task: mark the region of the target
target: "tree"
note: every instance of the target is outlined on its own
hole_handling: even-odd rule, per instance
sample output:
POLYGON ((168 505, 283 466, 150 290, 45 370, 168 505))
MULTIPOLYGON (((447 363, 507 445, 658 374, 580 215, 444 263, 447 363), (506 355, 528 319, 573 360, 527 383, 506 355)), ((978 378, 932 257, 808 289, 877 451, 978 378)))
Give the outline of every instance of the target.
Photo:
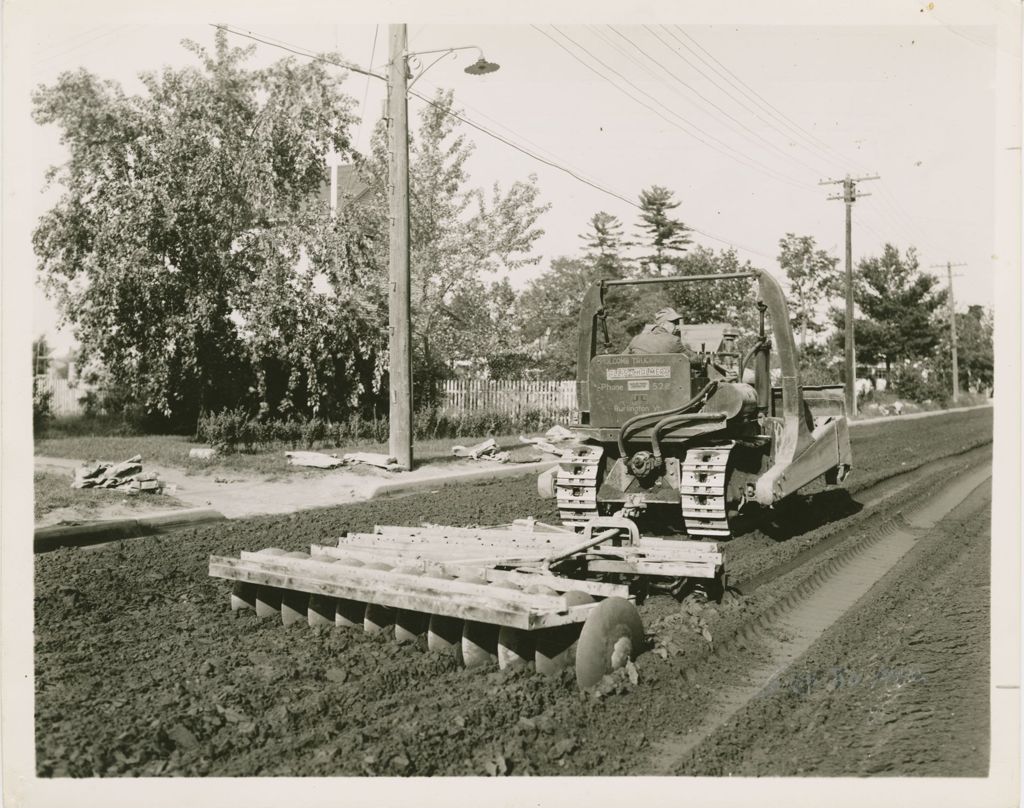
POLYGON ((623 226, 618 217, 603 211, 598 211, 588 221, 589 230, 579 236, 584 241, 587 248, 585 255, 586 259, 594 263, 604 277, 617 278, 624 276, 626 268, 621 249, 625 246, 623 238, 623 226))
MULTIPOLYGON (((958 364, 961 388, 966 389, 990 389, 994 383, 994 359, 993 328, 994 322, 993 313, 979 305, 970 305, 966 313, 957 314, 958 364)), ((944 355, 950 355, 948 343, 943 349, 944 355)), ((950 335, 947 330, 944 335, 947 343, 950 335)))
MULTIPOLYGON (((676 308, 687 323, 702 323, 725 322, 735 326, 742 331, 752 334, 758 321, 756 282, 749 279, 730 279, 650 287, 644 294, 645 307, 652 313, 666 304, 676 308)), ((675 273, 684 275, 724 274, 751 271, 752 267, 749 261, 740 262, 735 250, 730 248, 718 252, 699 245, 694 251, 679 259, 675 273)))
MULTIPOLYGON (((864 317, 855 318, 855 342, 859 361, 871 362, 885 360, 888 378, 893 362, 926 357, 933 353, 940 341, 939 326, 935 314, 946 301, 946 292, 938 287, 939 279, 920 270, 915 249, 911 246, 902 256, 894 245, 886 243, 881 256, 865 258, 859 262, 855 279, 854 298, 864 317)), ((836 329, 836 346, 844 343, 844 312, 835 308, 832 313, 836 329)))
POLYGON ((673 192, 661 186, 656 185, 640 192, 640 220, 637 246, 654 251, 638 258, 642 271, 649 274, 653 265, 654 274, 664 274, 664 266, 673 264, 680 254, 685 252, 691 242, 689 235, 690 229, 682 221, 671 217, 670 212, 679 207, 679 202, 673 200, 673 192))
MULTIPOLYGON (((536 223, 549 206, 538 204, 539 190, 533 175, 504 191, 495 183, 487 195, 482 189, 467 187, 466 163, 472 152, 472 145, 459 130, 451 91, 439 91, 420 114, 420 125, 410 144, 411 246, 411 289, 413 325, 414 387, 419 408, 436 404, 436 381, 450 373, 454 359, 475 357, 465 329, 468 314, 465 305, 452 307, 457 298, 476 294, 479 303, 482 279, 501 271, 507 272, 539 262, 540 257, 531 254, 534 243, 544 232, 536 223)), ((378 198, 386 210, 387 162, 383 132, 378 130, 372 167, 378 198)), ((482 318, 471 318, 475 324, 501 328, 502 324, 482 318)))
POLYGON ((516 318, 526 351, 534 355, 541 373, 548 378, 573 379, 576 373, 578 320, 582 299, 589 286, 602 277, 597 263, 584 259, 563 256, 553 259, 548 269, 528 284, 519 297, 516 308, 516 318))
POLYGON ((829 255, 825 250, 815 249, 815 239, 810 236, 797 236, 791 232, 779 241, 780 253, 777 261, 788 277, 793 311, 791 322, 794 328, 799 328, 801 353, 805 351, 807 329, 817 332, 823 328, 815 311, 822 301, 837 292, 839 279, 837 272, 838 258, 829 255))
MULTIPOLYGON (((260 398, 263 406, 315 410, 325 398, 324 371, 338 358, 329 353, 357 342, 362 348, 351 360, 371 368, 378 366, 382 328, 377 324, 357 335, 350 329, 339 342, 331 335, 360 304, 338 307, 311 294, 313 276, 303 277, 295 266, 304 253, 327 244, 327 212, 311 205, 325 176, 325 156, 331 151, 348 157, 354 101, 341 90, 345 74, 320 64, 284 59, 265 69, 249 70, 243 66, 252 49, 229 48, 224 31, 217 31, 213 53, 191 41, 183 42, 200 64, 141 75, 146 92, 129 96, 116 84, 82 70, 62 74, 52 86, 38 88, 33 98, 36 123, 57 125, 71 156, 48 176, 65 187, 63 198, 39 222, 33 237, 44 285, 82 345, 83 360, 100 359, 119 388, 149 411, 192 425, 200 413, 260 398)), ((360 243, 368 236, 344 222, 335 225, 331 239, 360 243)), ((372 264, 350 272, 373 274, 372 264)))

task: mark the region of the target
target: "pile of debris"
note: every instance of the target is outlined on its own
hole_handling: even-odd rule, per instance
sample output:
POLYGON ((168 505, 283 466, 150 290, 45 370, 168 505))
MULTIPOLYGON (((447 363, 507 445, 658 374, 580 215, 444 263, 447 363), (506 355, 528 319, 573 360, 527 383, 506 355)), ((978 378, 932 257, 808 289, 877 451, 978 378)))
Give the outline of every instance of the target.
POLYGON ((493 437, 478 444, 470 447, 459 445, 452 446, 452 456, 468 458, 475 460, 487 460, 502 463, 510 462, 511 456, 510 451, 501 451, 493 437))
MULTIPOLYGON (((566 448, 555 445, 578 438, 576 434, 563 426, 555 425, 548 430, 543 436, 535 437, 519 436, 520 443, 533 446, 542 452, 556 455, 561 457, 566 448)), ((457 445, 452 448, 453 456, 468 458, 476 460, 486 460, 502 463, 510 462, 512 458, 511 451, 501 449, 492 437, 480 443, 469 447, 457 445)), ((539 458, 532 458, 534 462, 539 458)))
POLYGON ((120 463, 97 462, 77 468, 71 485, 72 489, 101 488, 124 488, 130 495, 141 492, 154 493, 163 493, 165 484, 154 471, 143 472, 141 455, 136 455, 120 463))

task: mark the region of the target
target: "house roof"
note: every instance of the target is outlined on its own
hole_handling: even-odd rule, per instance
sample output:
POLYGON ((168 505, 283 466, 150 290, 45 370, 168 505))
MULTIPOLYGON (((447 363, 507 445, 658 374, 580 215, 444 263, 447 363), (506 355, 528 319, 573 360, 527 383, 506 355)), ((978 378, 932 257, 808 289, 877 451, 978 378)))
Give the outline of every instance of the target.
MULTIPOLYGON (((354 202, 360 202, 369 195, 370 187, 360 179, 356 165, 349 164, 332 167, 337 173, 336 206, 340 209, 354 202)), ((331 189, 330 174, 321 185, 318 195, 320 201, 329 202, 331 189)))

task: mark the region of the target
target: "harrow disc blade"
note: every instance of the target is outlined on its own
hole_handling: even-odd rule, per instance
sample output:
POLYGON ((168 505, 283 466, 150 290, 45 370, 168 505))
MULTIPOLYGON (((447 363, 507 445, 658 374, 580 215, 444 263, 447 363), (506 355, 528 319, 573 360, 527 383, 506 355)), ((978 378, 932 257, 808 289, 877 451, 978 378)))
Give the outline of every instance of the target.
POLYGON ((256 596, 255 608, 257 616, 262 619, 279 616, 281 607, 281 590, 273 587, 265 586, 258 586, 256 596))
POLYGON ((339 627, 348 628, 362 627, 367 604, 360 602, 347 599, 338 599, 336 603, 334 615, 334 624, 339 627))
POLYGON ((395 633, 395 639, 399 644, 412 643, 427 630, 428 615, 417 611, 401 609, 396 611, 394 619, 395 633))
POLYGON ((494 625, 467 620, 464 623, 461 644, 462 657, 465 667, 474 668, 493 664, 497 662, 497 649, 498 629, 494 625))
POLYGON ((503 670, 511 668, 518 668, 527 666, 534 659, 534 643, 533 632, 508 626, 503 626, 499 628, 497 643, 497 656, 499 668, 503 670))
POLYGON ((298 622, 307 622, 307 618, 309 599, 309 593, 291 590, 284 590, 281 595, 281 606, 280 613, 283 626, 288 626, 298 622))
POLYGON ((257 589, 256 585, 245 582, 237 581, 233 584, 230 602, 232 611, 249 610, 255 610, 257 589))
MULTIPOLYGON (((580 627, 576 623, 547 629, 536 631, 536 648, 534 659, 536 671, 544 675, 553 675, 575 663, 577 642, 580 636, 580 627)), ((571 607, 593 602, 593 598, 588 592, 572 591, 565 594, 566 604, 571 607)))
POLYGON ((368 603, 365 608, 363 622, 363 628, 365 633, 373 635, 384 632, 395 623, 395 610, 389 607, 368 603))
POLYGON ((439 615, 430 615, 427 634, 427 646, 430 651, 442 653, 450 653, 460 648, 463 632, 463 621, 458 618, 439 615))
POLYGON ((320 625, 325 626, 335 626, 336 603, 336 599, 327 596, 311 594, 309 598, 307 616, 308 623, 311 627, 320 625))
POLYGON ((596 686, 604 676, 635 658, 640 651, 644 641, 644 633, 641 619, 634 605, 623 598, 611 597, 604 600, 589 614, 581 632, 576 652, 575 666, 578 686, 585 690, 596 686))

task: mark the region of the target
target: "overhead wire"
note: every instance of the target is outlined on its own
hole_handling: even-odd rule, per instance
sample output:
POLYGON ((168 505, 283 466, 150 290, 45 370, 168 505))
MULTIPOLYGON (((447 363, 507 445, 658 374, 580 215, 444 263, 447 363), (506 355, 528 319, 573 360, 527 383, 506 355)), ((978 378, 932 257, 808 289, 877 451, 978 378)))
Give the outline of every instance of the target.
MULTIPOLYGON (((733 101, 784 138, 789 143, 804 150, 818 159, 822 159, 823 150, 810 147, 804 142, 804 138, 798 134, 794 136, 792 127, 782 128, 778 122, 769 117, 765 117, 765 113, 754 104, 722 86, 711 76, 679 52, 675 51, 676 55, 692 69, 706 79, 733 101)), ((710 69, 721 75, 711 64, 666 26, 659 26, 663 31, 685 50, 694 56, 710 69)), ((824 173, 815 168, 818 173, 824 173)))
MULTIPOLYGON (((612 31, 625 38, 629 41, 648 59, 652 61, 657 65, 673 80, 687 89, 707 104, 733 122, 749 135, 749 139, 757 146, 769 149, 816 175, 821 175, 819 170, 796 157, 786 152, 767 140, 760 134, 713 101, 688 82, 683 80, 678 74, 664 65, 648 51, 640 48, 628 38, 616 30, 613 25, 612 31)), ((648 25, 641 26, 661 44, 674 54, 678 56, 675 50, 659 36, 657 32, 648 25)))
MULTIPOLYGON (((740 155, 728 144, 697 126, 665 105, 663 101, 648 93, 622 74, 591 53, 585 48, 578 46, 592 58, 631 87, 659 104, 679 120, 675 121, 667 117, 661 110, 648 104, 614 82, 548 33, 536 26, 531 26, 592 72, 635 102, 649 110, 668 123, 704 145, 728 158, 794 187, 806 190, 806 187, 754 160, 740 155), (696 130, 700 135, 694 133, 691 129, 696 130)), ((577 43, 554 26, 551 26, 561 35, 575 44, 577 43)))
POLYGON ((114 34, 128 29, 142 27, 140 23, 127 23, 115 27, 110 30, 84 41, 81 41, 66 49, 35 60, 34 65, 38 66, 57 58, 73 53, 81 48, 108 37, 114 34))
MULTIPOLYGON (((359 143, 362 136, 363 127, 366 117, 366 107, 371 77, 368 74, 366 81, 361 109, 362 113, 355 143, 359 143)), ((377 24, 374 28, 374 35, 369 62, 372 66, 374 59, 378 36, 380 26, 377 24)))
MULTIPOLYGON (((494 132, 459 113, 444 107, 414 90, 409 90, 410 95, 498 141, 532 159, 564 173, 595 190, 615 198, 636 209, 642 209, 638 203, 621 193, 599 183, 588 179, 564 165, 536 154, 503 136, 494 132)), ((346 62, 337 61, 298 47, 280 40, 274 42, 272 37, 262 37, 250 32, 232 28, 221 24, 210 24, 215 28, 310 59, 387 81, 384 76, 346 62)), ((774 261, 773 257, 735 241, 718 236, 706 230, 687 224, 688 229, 707 238, 754 255, 774 261)))
MULTIPOLYGON (((845 164, 860 170, 867 171, 863 164, 849 158, 798 124, 730 69, 682 28, 676 24, 675 29, 708 57, 710 62, 691 49, 691 52, 732 85, 770 112, 776 118, 785 124, 787 128, 797 133, 808 143, 813 144, 824 158, 826 151, 834 155, 845 164), (719 67, 714 67, 711 62, 719 67)), ((903 208, 891 189, 883 182, 880 188, 881 195, 877 199, 911 230, 915 230, 918 237, 934 249, 935 244, 931 236, 917 220, 903 208)))

